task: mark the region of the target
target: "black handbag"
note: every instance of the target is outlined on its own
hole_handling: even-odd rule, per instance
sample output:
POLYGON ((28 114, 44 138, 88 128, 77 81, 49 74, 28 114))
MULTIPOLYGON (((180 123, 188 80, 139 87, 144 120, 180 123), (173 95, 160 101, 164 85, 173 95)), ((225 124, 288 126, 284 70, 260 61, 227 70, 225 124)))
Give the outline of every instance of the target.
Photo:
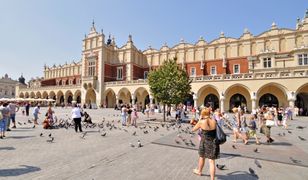
POLYGON ((221 125, 216 124, 216 134, 215 143, 220 145, 225 143, 227 139, 226 135, 223 130, 220 126, 221 125))

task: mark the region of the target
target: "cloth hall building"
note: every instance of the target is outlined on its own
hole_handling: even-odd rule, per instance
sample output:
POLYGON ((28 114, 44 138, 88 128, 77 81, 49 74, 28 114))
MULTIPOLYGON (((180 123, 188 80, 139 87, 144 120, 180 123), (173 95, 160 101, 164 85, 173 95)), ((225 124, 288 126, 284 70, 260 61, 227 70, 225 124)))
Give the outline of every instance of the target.
POLYGON ((258 35, 251 34, 249 30, 245 29, 242 35, 238 38, 227 37, 222 31, 218 38, 208 42, 202 37, 194 43, 188 43, 183 40, 171 48, 166 43, 159 49, 149 48, 143 51, 135 47, 132 36, 128 37, 127 43, 120 47, 116 43, 114 38, 106 38, 103 32, 98 32, 93 23, 89 33, 82 41, 82 57, 80 61, 56 66, 44 66, 44 78, 31 80, 27 86, 20 84, 16 86, 16 96, 23 98, 54 98, 58 104, 69 103, 76 101, 83 104, 104 105, 108 107, 113 107, 119 102, 136 104, 155 103, 146 79, 148 72, 161 65, 164 60, 176 57, 179 65, 186 70, 192 81, 192 95, 188 98, 194 106, 200 106, 206 103, 210 103, 214 106, 219 107, 224 111, 228 111, 234 106, 246 106, 248 111, 263 105, 287 106, 308 108, 308 10, 303 18, 296 20, 294 29, 280 28, 274 23, 265 31, 258 35))

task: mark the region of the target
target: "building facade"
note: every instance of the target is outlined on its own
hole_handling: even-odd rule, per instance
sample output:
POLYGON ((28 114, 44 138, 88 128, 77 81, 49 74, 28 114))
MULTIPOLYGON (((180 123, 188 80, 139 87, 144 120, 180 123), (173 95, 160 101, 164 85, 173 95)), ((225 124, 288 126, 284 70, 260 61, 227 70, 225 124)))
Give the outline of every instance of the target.
POLYGON ((251 34, 247 28, 239 38, 227 37, 222 31, 218 38, 208 42, 202 36, 195 44, 187 43, 183 39, 176 45, 170 48, 166 43, 159 49, 149 48, 143 51, 136 49, 131 35, 128 36, 127 43, 120 47, 116 45, 115 39, 109 36, 106 40, 103 31, 97 32, 93 21, 89 34, 84 37, 82 44, 82 57, 79 62, 50 67, 44 66, 44 77, 27 86, 17 86, 17 97, 52 98, 58 103, 68 103, 75 101, 82 103, 101 105, 112 107, 118 103, 146 104, 155 102, 151 93, 146 79, 148 72, 160 66, 166 59, 177 58, 178 63, 188 74, 192 80, 192 96, 187 98, 194 106, 198 106, 209 103, 226 111, 235 106, 246 106, 249 111, 262 105, 287 106, 300 106, 308 109, 308 10, 305 15, 302 19, 297 19, 294 29, 280 28, 274 23, 264 32, 258 35, 251 34))
MULTIPOLYGON (((16 94, 15 91, 15 87, 18 83, 18 81, 12 79, 7 75, 9 74, 5 74, 0 80, 0 98, 15 98, 16 94)), ((22 75, 19 79, 19 82, 22 84, 24 84, 24 79, 22 75)))

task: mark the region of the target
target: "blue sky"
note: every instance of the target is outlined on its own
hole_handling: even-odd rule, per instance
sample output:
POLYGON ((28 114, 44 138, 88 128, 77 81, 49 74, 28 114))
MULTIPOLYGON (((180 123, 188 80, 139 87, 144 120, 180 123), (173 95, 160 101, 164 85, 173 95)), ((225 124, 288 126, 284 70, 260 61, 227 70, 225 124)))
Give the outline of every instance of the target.
POLYGON ((43 76, 43 67, 45 63, 50 66, 81 59, 81 51, 83 35, 89 32, 93 18, 94 19, 97 30, 103 29, 106 37, 110 34, 114 35, 118 46, 122 46, 128 40, 128 35, 132 34, 134 42, 137 48, 144 50, 151 46, 158 49, 166 42, 169 46, 173 46, 179 42, 181 38, 190 43, 195 43, 202 35, 208 42, 218 37, 222 30, 226 36, 238 38, 243 32, 244 28, 248 28, 253 34, 257 35, 269 29, 271 24, 275 21, 279 27, 295 29, 296 17, 302 18, 308 5, 307 0, 299 0, 293 1, 285 0, 281 1, 275 0, 257 0, 253 1, 243 0, 151 0, 33 0, 1 0, 0 5, 0 77, 7 73, 15 80, 23 73, 27 81, 32 77, 43 76))

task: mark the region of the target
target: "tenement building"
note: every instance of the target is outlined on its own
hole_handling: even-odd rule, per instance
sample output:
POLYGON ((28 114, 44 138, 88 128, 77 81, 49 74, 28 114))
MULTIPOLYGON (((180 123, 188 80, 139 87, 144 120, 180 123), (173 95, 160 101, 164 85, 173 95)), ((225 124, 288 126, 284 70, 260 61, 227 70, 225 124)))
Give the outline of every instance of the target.
MULTIPOLYGON (((7 75, 9 74, 5 74, 1 79, 0 77, 0 98, 14 98, 15 96, 15 87, 18 82, 18 81, 12 79, 7 75)), ((19 79, 19 83, 24 84, 25 80, 22 75, 19 79)))
POLYGON ((263 105, 290 107, 297 106, 308 109, 308 10, 303 19, 297 19, 294 29, 280 28, 273 22, 267 31, 254 36, 248 29, 244 29, 243 34, 238 38, 227 37, 222 31, 218 38, 207 42, 202 36, 194 44, 185 42, 182 38, 179 43, 172 47, 165 44, 159 49, 149 48, 143 51, 135 47, 132 36, 128 36, 127 43, 119 47, 113 37, 106 38, 102 30, 98 33, 93 22, 89 34, 85 36, 82 42, 82 57, 80 61, 56 66, 44 66, 44 78, 34 80, 26 87, 21 85, 17 86, 17 96, 27 98, 54 98, 58 104, 76 102, 84 104, 102 105, 113 107, 119 102, 145 105, 147 103, 155 103, 147 82, 147 76, 148 72, 158 67, 167 59, 177 58, 178 65, 186 70, 192 81, 192 95, 186 100, 195 106, 199 106, 208 103, 225 111, 229 110, 234 106, 245 106, 249 111, 263 105))

